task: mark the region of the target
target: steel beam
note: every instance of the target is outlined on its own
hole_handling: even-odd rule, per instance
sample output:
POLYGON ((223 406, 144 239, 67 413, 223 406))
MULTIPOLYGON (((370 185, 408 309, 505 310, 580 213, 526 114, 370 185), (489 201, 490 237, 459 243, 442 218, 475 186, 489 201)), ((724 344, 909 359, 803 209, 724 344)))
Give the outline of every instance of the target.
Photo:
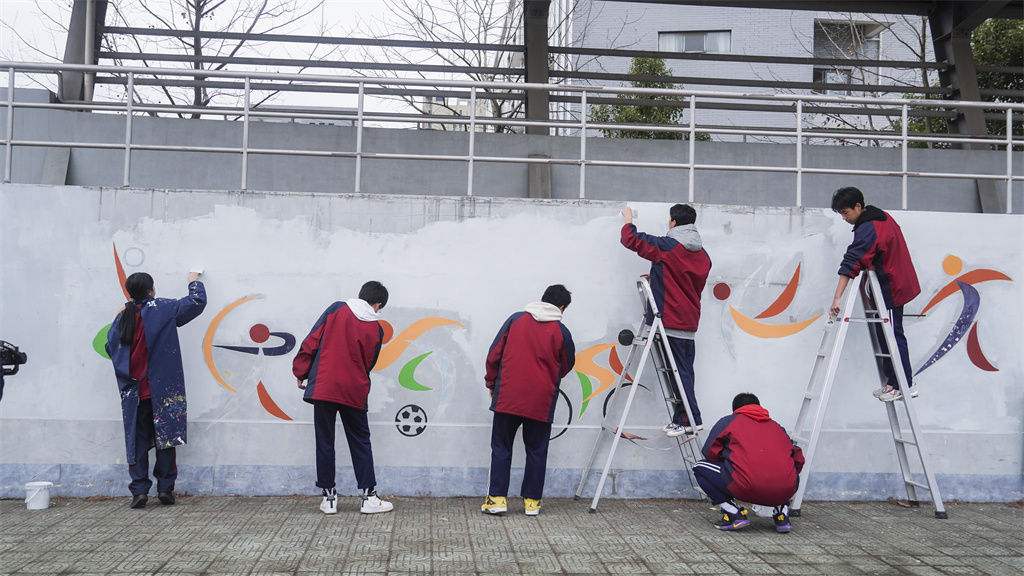
MULTIPOLYGON (((63 60, 65 64, 97 64, 98 47, 102 37, 108 0, 74 0, 71 16, 69 23, 63 60)), ((66 70, 59 73, 58 98, 62 101, 70 101, 91 100, 91 90, 87 91, 86 84, 86 72, 66 70)))

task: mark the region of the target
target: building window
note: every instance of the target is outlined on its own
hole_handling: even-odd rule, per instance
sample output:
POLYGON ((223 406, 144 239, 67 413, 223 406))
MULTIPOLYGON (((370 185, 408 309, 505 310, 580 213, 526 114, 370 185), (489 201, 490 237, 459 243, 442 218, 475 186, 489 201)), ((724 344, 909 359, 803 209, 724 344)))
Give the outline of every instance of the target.
MULTIPOLYGON (((880 35, 885 26, 875 23, 860 23, 852 21, 838 21, 816 20, 814 24, 813 53, 815 58, 870 60, 878 60, 880 53, 880 35)), ((878 66, 860 66, 822 65, 813 67, 813 82, 820 83, 853 85, 876 84, 878 79, 878 66)), ((849 95, 851 90, 826 90, 829 95, 849 95)))
POLYGON ((659 50, 669 52, 694 52, 727 53, 731 51, 731 31, 694 31, 690 32, 659 32, 659 50))
MULTIPOLYGON (((852 85, 852 69, 848 68, 818 67, 813 68, 813 82, 818 83, 837 84, 852 85)), ((823 91, 815 91, 818 93, 823 93, 831 95, 850 95, 850 90, 842 90, 831 89, 823 91)))

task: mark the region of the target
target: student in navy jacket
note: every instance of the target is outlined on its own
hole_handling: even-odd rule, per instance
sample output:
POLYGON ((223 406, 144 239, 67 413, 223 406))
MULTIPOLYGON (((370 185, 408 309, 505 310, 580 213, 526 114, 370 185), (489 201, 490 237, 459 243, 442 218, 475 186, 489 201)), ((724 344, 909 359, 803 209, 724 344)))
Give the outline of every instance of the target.
POLYGON ((714 425, 703 448, 704 459, 694 466, 693 471, 700 486, 709 497, 712 503, 721 507, 724 518, 715 525, 722 530, 732 530, 744 527, 750 523, 746 509, 736 504, 734 497, 749 503, 774 507, 773 516, 777 532, 788 532, 791 528, 788 513, 788 503, 797 489, 804 458, 801 449, 793 443, 783 428, 771 419, 767 410, 760 406, 758 398, 751 393, 740 393, 733 399, 733 414, 721 419, 714 425))
MULTIPOLYGON (((903 326, 904 306, 920 293, 918 278, 900 227, 890 215, 875 206, 865 205, 862 192, 853 186, 836 190, 832 200, 832 209, 841 215, 845 221, 853 225, 854 239, 847 249, 838 271, 839 279, 830 311, 834 315, 840 314, 842 296, 850 280, 863 270, 874 270, 879 280, 890 323, 893 328, 902 366, 908 386, 913 386, 912 373, 907 342, 903 326)), ((894 401, 902 396, 890 357, 881 357, 882 367, 886 380, 882 387, 874 391, 873 395, 883 401, 894 401)), ((885 354, 889 353, 880 324, 871 324, 885 354)), ((912 395, 916 395, 916 388, 911 388, 912 395)))
POLYGON ((359 297, 333 303, 319 318, 304 341, 293 362, 293 371, 300 389, 304 389, 304 400, 313 404, 314 414, 313 418, 316 446, 317 487, 322 489, 321 511, 327 514, 337 514, 337 496, 335 480, 335 418, 340 415, 350 451, 358 488, 362 491, 361 513, 367 514, 387 512, 393 509, 392 504, 379 498, 375 490, 376 482, 367 413, 367 400, 370 388, 370 373, 377 360, 383 341, 383 330, 379 323, 378 313, 388 302, 388 291, 379 281, 369 281, 360 288, 359 297))
MULTIPOLYGON (((690 205, 676 204, 670 208, 669 230, 667 236, 659 237, 638 232, 632 221, 633 212, 628 206, 621 211, 626 221, 621 230, 621 244, 652 263, 649 275, 650 285, 665 328, 678 373, 698 430, 703 428, 701 415, 694 392, 694 379, 695 335, 699 324, 701 295, 711 268, 711 259, 703 247, 701 238, 695 226, 696 212, 690 205)), ((676 437, 693 431, 676 386, 669 386, 675 401, 672 420, 663 429, 669 437, 676 437)), ((648 313, 647 324, 653 322, 653 315, 648 313)))
POLYGON ((545 478, 547 455, 552 422, 559 393, 560 380, 573 368, 575 361, 575 348, 570 332, 560 321, 571 300, 571 294, 562 284, 547 287, 540 302, 529 303, 523 311, 515 313, 506 320, 491 345, 486 362, 485 383, 490 392, 493 415, 489 493, 481 509, 484 514, 501 514, 507 510, 507 495, 509 487, 513 442, 517 429, 522 425, 526 456, 524 477, 521 489, 526 515, 539 515, 545 478))
POLYGON ((170 505, 175 503, 173 491, 177 475, 175 446, 187 444, 186 392, 177 329, 201 314, 207 303, 205 288, 194 271, 188 275, 188 296, 178 299, 156 298, 153 279, 149 274, 138 272, 131 275, 125 280, 125 288, 131 299, 117 315, 108 331, 105 349, 112 362, 120 393, 132 498, 131 508, 145 508, 152 485, 148 469, 148 449, 155 447, 156 453, 153 474, 157 481, 158 496, 162 504, 170 505))

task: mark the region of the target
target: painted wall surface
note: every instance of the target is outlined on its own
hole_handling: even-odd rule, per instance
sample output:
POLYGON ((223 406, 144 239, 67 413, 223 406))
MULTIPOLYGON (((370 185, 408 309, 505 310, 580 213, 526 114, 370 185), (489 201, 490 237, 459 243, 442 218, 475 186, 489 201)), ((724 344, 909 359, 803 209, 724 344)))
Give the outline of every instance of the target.
MULTIPOLYGON (((570 496, 596 438, 616 368, 628 351, 615 343, 617 333, 640 319, 635 281, 648 265, 619 244, 621 203, 403 196, 366 196, 103 189, 12 184, 0 186, 0 337, 19 345, 30 357, 18 375, 9 378, 0 408, 0 497, 20 496, 24 482, 50 479, 63 495, 126 495, 127 474, 118 395, 110 363, 93 347, 124 301, 117 270, 150 272, 159 296, 184 297, 187 269, 202 265, 210 304, 199 318, 180 329, 189 404, 189 444, 178 451, 179 491, 212 494, 307 494, 315 492, 312 414, 289 372, 294 349, 329 303, 355 295, 363 281, 376 278, 387 285, 392 296, 383 316, 394 331, 373 374, 369 411, 379 487, 385 493, 412 495, 482 495, 486 487, 491 416, 483 380, 485 353, 501 323, 553 283, 565 283, 575 298, 564 319, 577 344, 577 369, 563 381, 553 431, 546 496, 570 496)), ((932 303, 925 317, 906 320, 913 366, 922 366, 954 330, 975 289, 980 298, 975 317, 961 320, 962 339, 919 375, 919 412, 930 456, 946 498, 1005 501, 1022 498, 1022 301, 1022 216, 898 212, 924 291, 907 309, 917 314, 932 303)), ((703 313, 697 341, 697 395, 707 423, 727 414, 735 393, 753 391, 781 424, 792 427, 821 335, 822 315, 832 298, 838 262, 853 234, 837 215, 818 209, 701 206, 697 223, 714 264, 702 301, 703 313)), ((904 495, 883 406, 869 394, 877 385, 866 332, 855 325, 833 396, 807 497, 868 500, 904 495)), ((614 497, 695 496, 671 442, 659 431, 667 415, 656 383, 646 379, 626 427, 642 439, 620 443, 608 491, 614 497)), ((640 203, 638 225, 643 232, 665 233, 668 203, 640 203)), ((339 489, 356 491, 344 443, 339 444, 339 489)), ((514 466, 519 474, 524 458, 518 447, 514 466)))

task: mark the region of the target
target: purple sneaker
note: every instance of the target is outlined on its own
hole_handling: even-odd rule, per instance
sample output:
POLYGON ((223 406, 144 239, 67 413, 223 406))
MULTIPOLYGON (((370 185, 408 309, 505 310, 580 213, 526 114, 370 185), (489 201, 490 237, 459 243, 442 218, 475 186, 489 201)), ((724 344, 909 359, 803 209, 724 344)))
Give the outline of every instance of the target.
POLYGON ((747 509, 740 507, 738 513, 733 514, 727 512, 723 512, 723 519, 714 525, 720 530, 736 530, 744 527, 750 524, 747 509))

